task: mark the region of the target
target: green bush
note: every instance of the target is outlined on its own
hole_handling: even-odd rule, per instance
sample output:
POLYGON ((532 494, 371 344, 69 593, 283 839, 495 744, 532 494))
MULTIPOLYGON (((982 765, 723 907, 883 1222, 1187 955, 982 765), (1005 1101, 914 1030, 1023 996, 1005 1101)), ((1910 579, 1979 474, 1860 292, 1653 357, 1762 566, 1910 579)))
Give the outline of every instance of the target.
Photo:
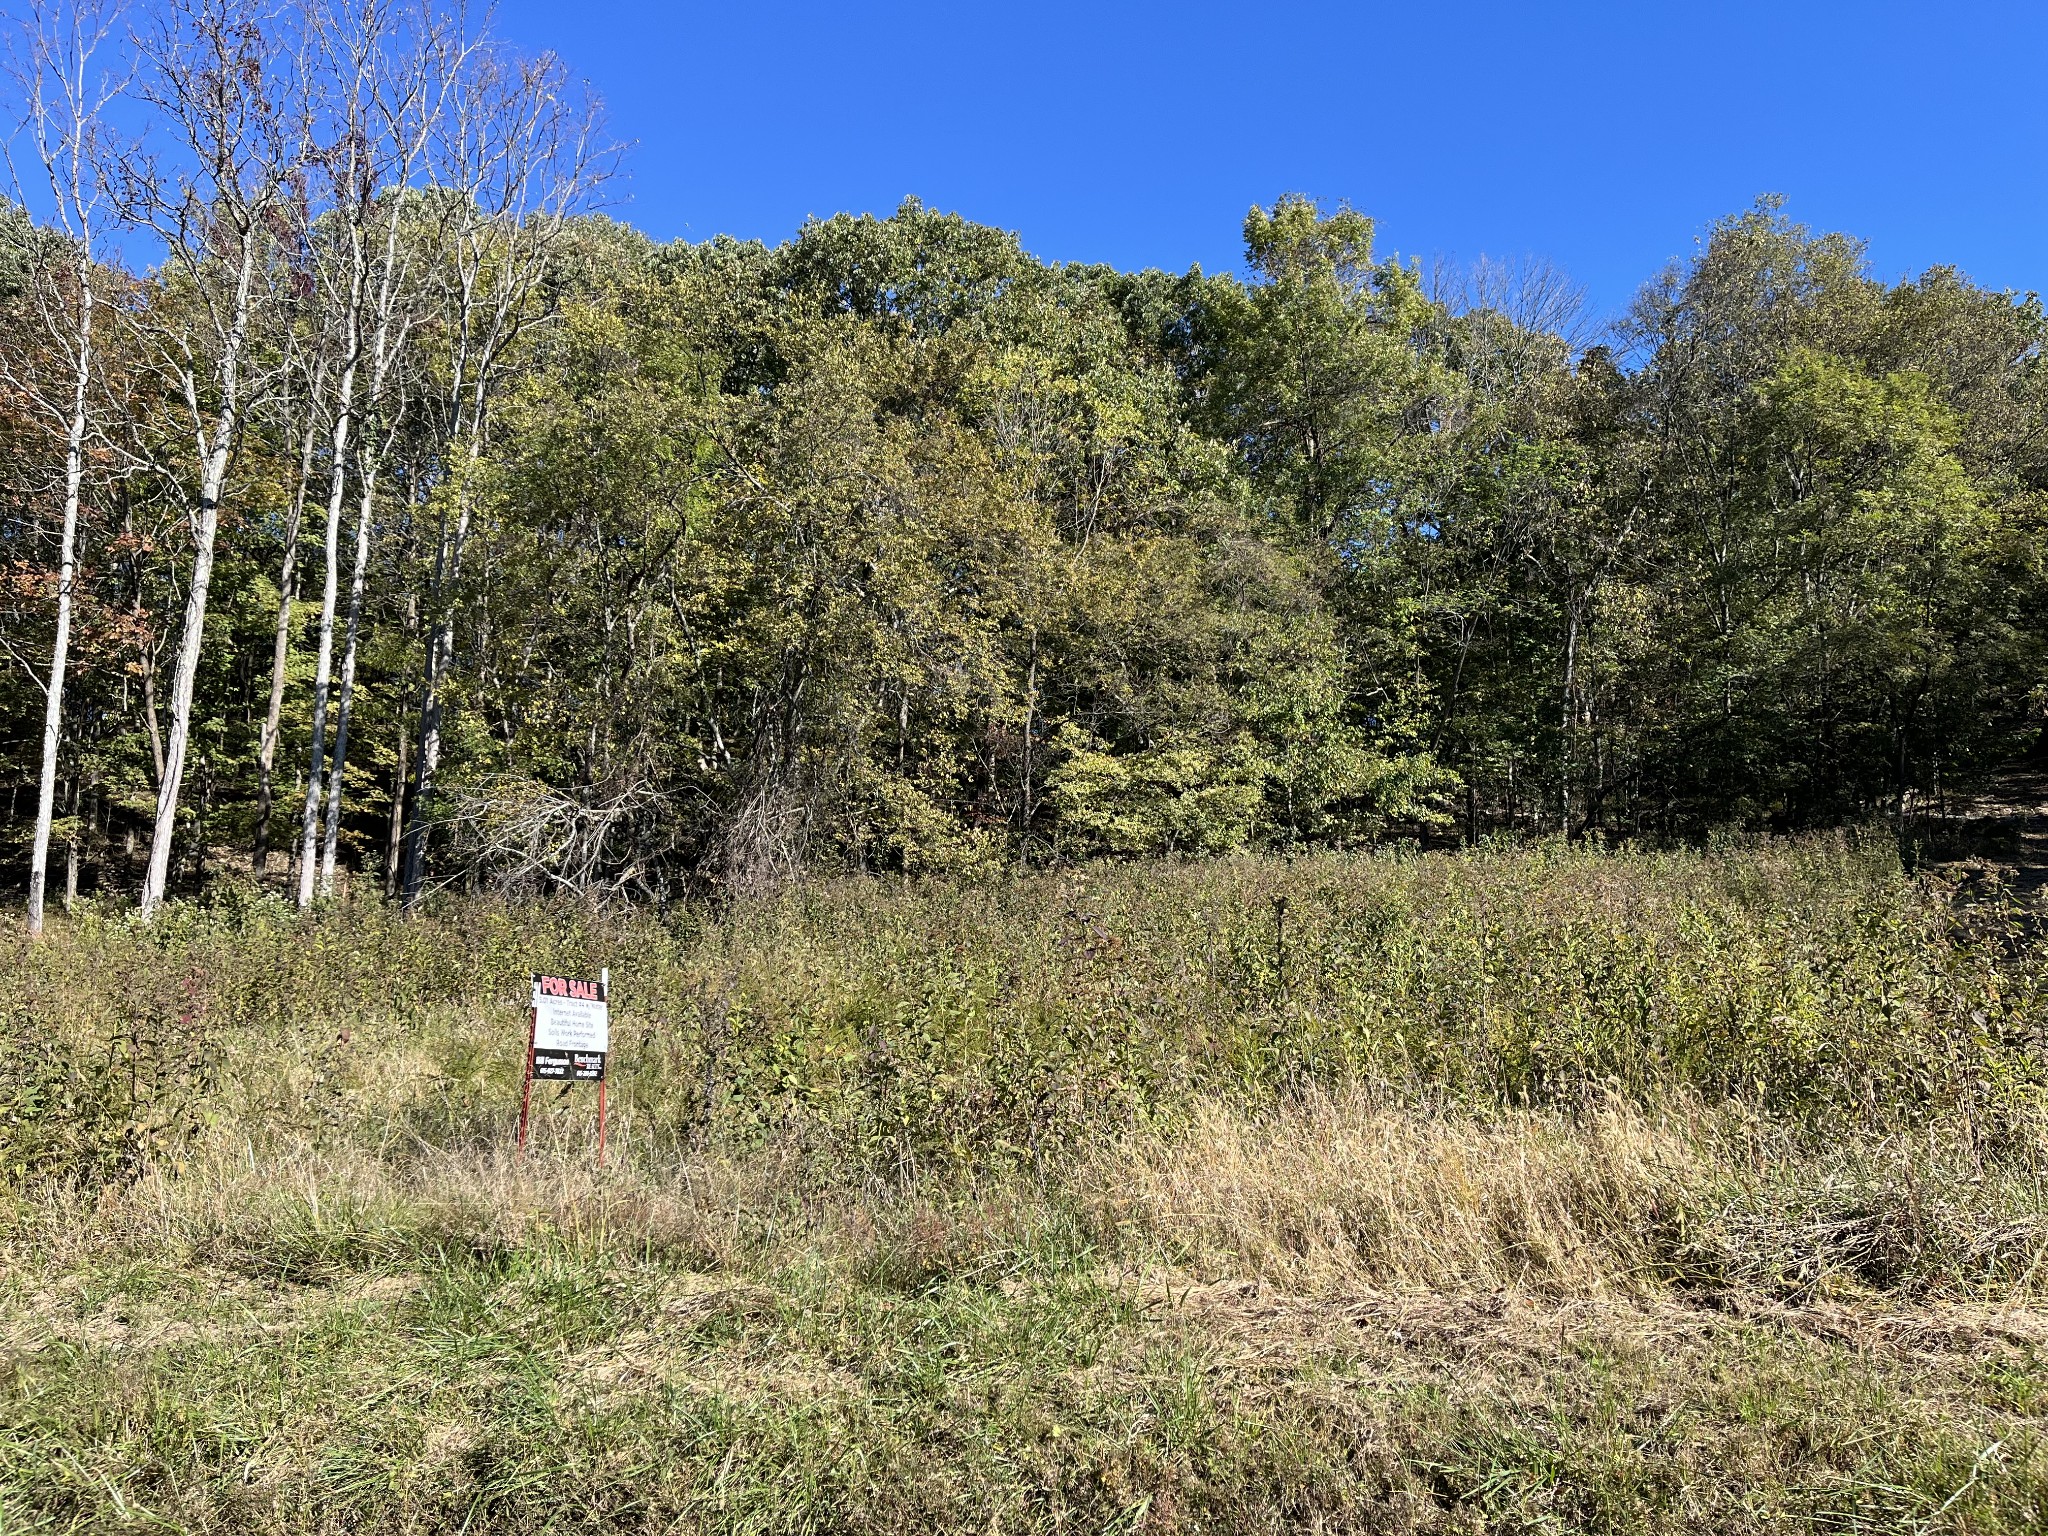
POLYGON ((612 969, 616 1001, 612 1091, 623 1134, 680 1146, 789 1136, 859 1166, 1016 1161, 1103 1127, 1174 1119, 1199 1095, 1255 1103, 1315 1085, 1366 1083, 1393 1098, 1483 1108, 1703 1095, 1815 1127, 1959 1121, 1988 1144, 2032 1115, 2042 1090, 2040 949, 1994 909, 1958 905, 1939 884, 1909 876, 1884 841, 1835 838, 1654 854, 1548 846, 1453 855, 1348 855, 1097 866, 1009 882, 849 880, 807 885, 754 904, 652 913, 454 903, 411 921, 367 902, 301 916, 270 900, 170 908, 154 927, 89 914, 33 947, 16 931, 1 940, 22 1000, 11 1047, 41 1064, 9 1074, 6 1167, 94 1162, 116 1125, 213 1113, 255 1138, 273 1132, 446 1145, 501 1136, 515 1100, 528 971, 612 969))

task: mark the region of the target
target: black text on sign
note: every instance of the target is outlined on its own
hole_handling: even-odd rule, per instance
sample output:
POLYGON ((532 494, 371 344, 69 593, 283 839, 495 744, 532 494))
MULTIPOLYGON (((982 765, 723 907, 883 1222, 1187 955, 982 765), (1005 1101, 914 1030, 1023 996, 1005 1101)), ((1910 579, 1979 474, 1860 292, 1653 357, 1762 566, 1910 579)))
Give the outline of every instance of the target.
POLYGON ((533 1038, 532 1073, 535 1078, 574 1081, 603 1081, 605 1074, 609 1028, 607 989, 604 982, 538 975, 533 977, 533 1038))

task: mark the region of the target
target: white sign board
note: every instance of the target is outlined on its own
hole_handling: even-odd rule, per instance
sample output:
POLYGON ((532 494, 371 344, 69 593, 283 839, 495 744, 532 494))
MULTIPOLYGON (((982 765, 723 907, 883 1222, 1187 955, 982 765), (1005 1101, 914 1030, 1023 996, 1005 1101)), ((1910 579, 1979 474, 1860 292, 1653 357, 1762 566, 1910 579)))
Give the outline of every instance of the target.
POLYGON ((592 981, 535 974, 533 978, 532 1075, 538 1078, 577 1081, 603 1081, 608 1050, 608 978, 592 981))

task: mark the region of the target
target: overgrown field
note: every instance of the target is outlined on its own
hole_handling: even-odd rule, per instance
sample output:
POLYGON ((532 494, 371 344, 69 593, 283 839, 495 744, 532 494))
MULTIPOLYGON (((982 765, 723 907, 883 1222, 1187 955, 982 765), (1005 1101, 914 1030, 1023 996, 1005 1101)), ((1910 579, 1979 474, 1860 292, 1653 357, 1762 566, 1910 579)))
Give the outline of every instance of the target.
POLYGON ((981 885, 820 884, 753 907, 632 915, 470 906, 407 922, 366 904, 299 918, 254 895, 170 911, 154 928, 85 912, 37 947, 0 932, 9 1013, 0 1066, 0 1530, 1294 1531, 2023 1531, 2048 1525, 2048 1001, 2034 925, 2011 903, 1906 875, 1888 844, 1835 839, 1650 856, 1559 849, 1104 867, 981 885), (512 1155, 527 972, 607 966, 614 982, 611 1157, 593 1167, 591 1090, 541 1094, 534 1151, 512 1155))

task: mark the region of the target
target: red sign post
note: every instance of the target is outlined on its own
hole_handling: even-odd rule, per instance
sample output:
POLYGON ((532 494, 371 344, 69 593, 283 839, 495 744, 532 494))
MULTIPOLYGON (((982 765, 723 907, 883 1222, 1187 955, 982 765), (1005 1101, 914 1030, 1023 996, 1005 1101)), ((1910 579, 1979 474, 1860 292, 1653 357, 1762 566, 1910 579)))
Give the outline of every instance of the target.
POLYGON ((523 1155, 527 1140, 532 1090, 534 1079, 569 1083, 595 1081, 598 1091, 597 1161, 603 1163, 606 1133, 606 1071, 609 1027, 608 1006, 609 972, 607 967, 596 982, 534 973, 517 1147, 523 1155))

